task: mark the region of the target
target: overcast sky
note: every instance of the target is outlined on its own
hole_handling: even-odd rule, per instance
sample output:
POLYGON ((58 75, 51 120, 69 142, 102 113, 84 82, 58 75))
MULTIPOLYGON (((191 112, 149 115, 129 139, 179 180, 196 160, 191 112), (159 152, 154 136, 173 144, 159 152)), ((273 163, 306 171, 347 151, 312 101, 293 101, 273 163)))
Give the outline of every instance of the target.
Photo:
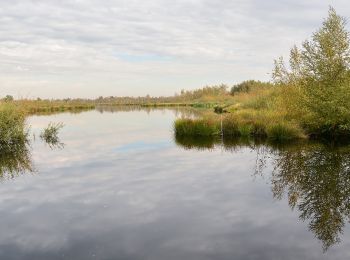
POLYGON ((333 6, 341 16, 350 17, 350 0, 316 0, 130 0, 0 0, 0 97, 10 93, 16 97, 59 97, 84 97, 137 95, 171 95, 183 89, 194 89, 205 85, 225 83, 232 84, 247 79, 270 80, 274 59, 282 55, 287 56, 292 44, 299 44, 321 25, 322 21, 327 15, 329 5, 333 6))

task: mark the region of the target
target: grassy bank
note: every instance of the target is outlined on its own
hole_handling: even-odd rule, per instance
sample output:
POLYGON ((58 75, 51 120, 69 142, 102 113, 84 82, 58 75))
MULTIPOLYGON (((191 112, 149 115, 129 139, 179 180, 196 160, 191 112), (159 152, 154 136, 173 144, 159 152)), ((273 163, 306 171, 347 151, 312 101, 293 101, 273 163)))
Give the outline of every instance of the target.
POLYGON ((218 104, 218 102, 206 102, 202 101, 182 102, 154 102, 144 101, 138 102, 139 100, 135 98, 134 102, 125 103, 117 102, 113 100, 71 100, 68 101, 64 100, 27 100, 25 99, 12 101, 6 103, 12 103, 19 107, 28 114, 40 114, 60 112, 70 111, 72 112, 88 110, 94 109, 98 107, 124 107, 128 106, 132 107, 135 106, 148 108, 167 107, 186 107, 201 108, 205 109, 212 108, 218 104))
POLYGON ((307 130, 302 126, 299 115, 288 112, 285 99, 291 94, 286 89, 274 84, 255 81, 246 81, 231 88, 231 98, 225 103, 221 103, 221 109, 217 109, 209 108, 202 118, 192 119, 181 118, 176 120, 174 124, 174 131, 176 136, 218 136, 222 134, 226 137, 242 137, 265 138, 276 141, 289 141, 295 139, 304 139, 309 136, 307 130), (214 113, 215 110, 223 113, 221 115, 214 113), (221 129, 221 120, 222 122, 222 132, 221 129))
POLYGON ((176 119, 174 126, 176 135, 179 136, 203 136, 205 137, 218 135, 220 134, 220 130, 218 122, 216 120, 204 119, 178 119, 177 121, 176 119))
MULTIPOLYGON (((275 61, 275 67, 272 74, 274 83, 265 83, 254 81, 247 81, 236 85, 230 90, 231 98, 222 104, 223 109, 219 109, 215 112, 226 112, 223 117, 223 125, 222 134, 228 136, 263 137, 278 141, 283 141, 302 138, 325 139, 331 140, 350 137, 350 34, 346 29, 346 19, 336 14, 334 9, 330 8, 328 18, 324 20, 321 28, 314 33, 309 41, 305 41, 300 48, 293 47, 290 52, 289 64, 285 64, 282 57, 275 61)), ((190 120, 178 119, 175 123, 174 127, 176 135, 188 135, 197 136, 218 135, 217 131, 211 130, 218 128, 220 117, 213 113, 200 119, 190 120)))
MULTIPOLYGON (((8 156, 12 156, 12 154, 17 153, 21 151, 28 150, 29 142, 29 130, 30 126, 26 124, 26 118, 34 111, 28 108, 28 102, 0 101, 0 154, 8 156)), ((56 123, 57 124, 50 123, 46 129, 44 129, 44 134, 42 139, 48 144, 53 146, 58 143, 58 132, 63 125, 56 123)), ((43 113, 51 113, 56 111, 52 109, 44 110, 41 106, 37 106, 35 111, 40 111, 39 114, 43 111, 46 111, 43 113)), ((80 106, 73 107, 68 108, 68 110, 73 111, 75 108, 77 112, 80 106)))
POLYGON ((93 109, 97 106, 93 101, 76 100, 72 101, 58 100, 18 100, 12 102, 23 110, 28 114, 47 113, 61 112, 68 111, 77 111, 93 109))
POLYGON ((222 135, 225 137, 229 137, 231 138, 236 137, 269 139, 270 140, 280 142, 288 141, 298 139, 305 139, 306 136, 302 129, 297 125, 284 121, 271 122, 262 120, 259 118, 255 120, 245 120, 239 117, 230 115, 223 116, 222 125, 222 130, 221 127, 221 120, 213 117, 209 118, 191 119, 177 119, 174 124, 175 136, 208 137, 210 136, 215 137, 222 135))

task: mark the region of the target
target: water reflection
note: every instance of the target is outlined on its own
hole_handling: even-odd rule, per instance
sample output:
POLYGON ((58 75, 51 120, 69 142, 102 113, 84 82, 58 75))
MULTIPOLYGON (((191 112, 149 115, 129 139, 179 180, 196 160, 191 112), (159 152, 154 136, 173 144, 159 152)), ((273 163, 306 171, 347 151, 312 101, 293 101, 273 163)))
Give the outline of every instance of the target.
POLYGON ((63 123, 52 123, 50 122, 48 126, 42 131, 40 135, 40 139, 46 143, 51 149, 61 149, 64 147, 64 143, 61 142, 59 135, 60 130, 64 127, 63 123))
POLYGON ((276 169, 272 174, 272 190, 275 197, 280 199, 285 193, 288 197, 289 204, 292 209, 297 208, 300 213, 300 219, 308 221, 309 228, 315 235, 318 239, 322 241, 324 250, 326 250, 335 243, 340 242, 340 235, 344 229, 345 222, 349 221, 350 211, 350 147, 336 147, 320 144, 309 144, 305 145, 294 146, 283 149, 273 150, 276 155, 275 163, 276 169))
POLYGON ((33 165, 30 150, 27 144, 17 145, 16 149, 6 150, 0 150, 0 179, 2 180, 11 179, 25 173, 33 173, 33 165))
POLYGON ((222 140, 212 138, 196 139, 176 137, 176 143, 186 149, 212 149, 219 146, 226 150, 235 150, 239 149, 243 146, 247 146, 256 152, 256 168, 255 174, 271 176, 271 185, 274 198, 280 200, 287 195, 289 206, 293 209, 298 209, 300 219, 307 222, 309 229, 322 243, 325 251, 333 245, 340 242, 345 223, 349 221, 350 217, 350 146, 340 146, 318 143, 306 142, 281 145, 259 141, 232 139, 226 139, 222 140), (272 164, 272 172, 266 172, 268 162, 272 164))
POLYGON ((180 146, 186 149, 195 149, 199 150, 214 149, 216 145, 220 144, 220 139, 219 139, 215 137, 197 137, 181 136, 177 136, 176 134, 175 139, 175 143, 180 146))
MULTIPOLYGON (((260 140, 240 139, 204 139, 174 138, 177 145, 171 141, 174 116, 181 116, 182 112, 176 115, 171 109, 157 110, 149 115, 142 110, 133 112, 101 113, 95 110, 77 115, 66 113, 53 116, 30 118, 31 131, 38 139, 32 141, 26 156, 35 162, 35 175, 2 182, 0 186, 0 231, 0 259, 162 259, 349 259, 349 250, 348 203, 347 180, 348 148, 309 143, 303 143, 281 146, 260 140), (62 122, 66 125, 59 134, 66 145, 64 149, 51 150, 39 137, 41 131, 51 121, 62 122), (328 251, 322 254, 321 241, 328 251), (329 248, 342 239, 342 243, 329 248)), ((22 172, 34 168, 28 159, 30 168, 22 168, 22 172)), ((22 157, 12 156, 6 163, 22 157)), ((11 172, 8 166, 2 172, 11 172)), ((18 167, 13 176, 18 176, 18 167)))
MULTIPOLYGON (((33 135, 33 139, 31 140, 29 135, 27 135, 24 141, 13 145, 10 149, 6 147, 2 147, 0 150, 0 180, 8 180, 27 173, 33 173, 34 169, 31 152, 31 144, 35 139, 35 135, 33 135)), ((59 137, 58 132, 50 135, 44 135, 40 136, 40 139, 53 150, 56 149, 63 149, 65 144, 61 142, 59 137)))
POLYGON ((160 106, 148 106, 126 105, 117 105, 119 106, 111 105, 100 105, 95 108, 97 112, 103 113, 107 112, 108 113, 129 112, 147 112, 145 113, 149 114, 152 112, 158 111, 169 112, 169 111, 174 113, 175 117, 180 117, 178 116, 189 118, 191 118, 196 116, 200 116, 203 112, 199 109, 195 109, 191 107, 177 106, 162 107, 160 106))
POLYGON ((35 116, 46 116, 62 114, 70 114, 77 115, 86 112, 88 112, 95 109, 93 108, 68 108, 65 110, 60 110, 50 109, 39 111, 33 111, 29 112, 30 115, 35 116))
POLYGON ((59 138, 48 138, 50 139, 41 138, 48 146, 49 148, 53 150, 56 149, 63 149, 65 146, 66 145, 62 142, 61 142, 59 138))

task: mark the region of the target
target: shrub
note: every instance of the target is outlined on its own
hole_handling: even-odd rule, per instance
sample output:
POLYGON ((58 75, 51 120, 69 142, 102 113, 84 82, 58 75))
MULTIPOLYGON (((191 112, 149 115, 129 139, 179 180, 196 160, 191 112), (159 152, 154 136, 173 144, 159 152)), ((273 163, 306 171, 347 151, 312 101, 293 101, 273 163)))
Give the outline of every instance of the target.
POLYGON ((238 130, 241 137, 247 137, 251 136, 252 132, 253 133, 252 129, 253 129, 252 125, 246 124, 241 124, 243 125, 239 125, 238 130))
MULTIPOLYGON (((294 109, 305 113, 299 119, 308 132, 313 132, 325 134, 330 136, 348 132, 350 128, 350 38, 349 33, 346 29, 346 19, 338 15, 333 8, 330 8, 328 18, 324 20, 322 27, 312 35, 311 40, 303 43, 301 48, 295 47, 291 49, 289 66, 285 66, 283 59, 281 58, 275 62, 275 68, 273 72, 273 77, 276 83, 284 87, 295 88, 298 98, 292 104, 297 104, 300 108, 294 109)), ((284 97, 287 104, 291 96, 289 95, 284 97)))
POLYGON ((219 129, 218 122, 210 119, 177 119, 175 122, 174 126, 175 134, 179 136, 211 136, 219 134, 220 130, 219 129))
POLYGON ((58 134, 60 129, 64 127, 65 126, 61 123, 49 123, 49 125, 44 129, 40 135, 40 138, 46 142, 51 148, 54 147, 62 147, 63 145, 63 143, 61 143, 58 134))
POLYGON ((256 89, 261 88, 271 87, 272 85, 271 83, 258 81, 254 80, 247 80, 233 86, 230 91, 230 94, 234 96, 235 95, 239 93, 245 92, 247 93, 251 91, 256 89))
POLYGON ((27 141, 28 133, 25 124, 25 116, 24 112, 14 105, 9 103, 4 104, 0 104, 0 152, 10 152, 11 150, 15 150, 20 146, 27 144, 28 140, 27 141))
POLYGON ((232 115, 227 115, 229 116, 224 117, 222 124, 223 135, 226 136, 239 136, 240 134, 238 126, 237 118, 236 117, 232 115))
POLYGON ((267 136, 270 140, 278 142, 282 142, 289 141, 293 139, 303 138, 304 136, 302 130, 298 127, 290 123, 283 122, 279 122, 269 126, 267 129, 267 136))

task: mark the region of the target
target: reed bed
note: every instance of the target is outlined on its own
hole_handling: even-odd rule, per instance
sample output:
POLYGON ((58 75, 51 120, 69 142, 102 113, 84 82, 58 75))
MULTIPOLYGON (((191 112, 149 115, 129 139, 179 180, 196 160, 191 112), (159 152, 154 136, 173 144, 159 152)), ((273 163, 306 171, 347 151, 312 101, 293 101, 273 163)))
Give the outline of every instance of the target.
POLYGON ((221 127, 221 122, 219 118, 183 119, 177 119, 174 124, 174 131, 176 136, 190 136, 194 137, 205 136, 220 136, 221 134, 226 137, 253 138, 266 138, 272 140, 270 141, 282 142, 299 139, 305 139, 306 136, 302 129, 297 125, 290 122, 264 120, 258 117, 257 118, 248 120, 238 116, 229 114, 224 116, 222 120, 222 130, 221 127))
POLYGON ((45 100, 41 101, 31 100, 19 100, 14 102, 16 105, 21 107, 27 114, 46 113, 62 112, 67 111, 71 111, 88 110, 93 109, 97 106, 94 103, 86 101, 65 101, 61 100, 57 101, 49 101, 45 100))
POLYGON ((28 131, 26 127, 25 120, 25 112, 17 106, 11 103, 0 103, 0 149, 2 153, 9 152, 13 150, 17 150, 18 146, 24 146, 28 141, 28 131))

